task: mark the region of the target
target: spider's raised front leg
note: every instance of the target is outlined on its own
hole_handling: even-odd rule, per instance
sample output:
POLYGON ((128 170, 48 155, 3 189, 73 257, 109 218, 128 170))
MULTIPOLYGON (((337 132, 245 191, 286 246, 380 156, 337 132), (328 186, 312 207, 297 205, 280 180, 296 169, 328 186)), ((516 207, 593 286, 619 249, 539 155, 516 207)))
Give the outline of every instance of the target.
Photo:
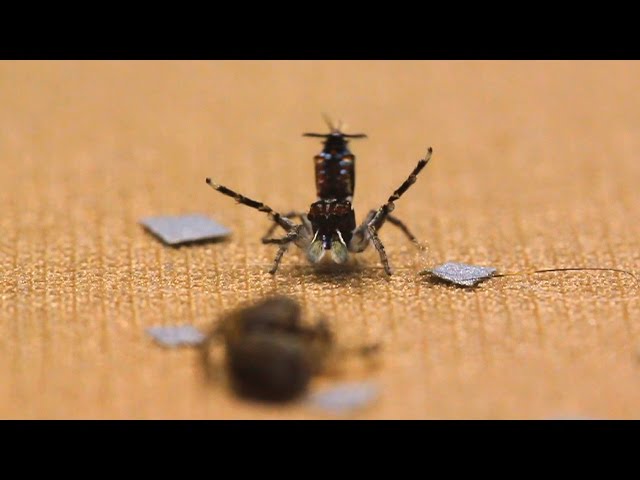
MULTIPOLYGON (((300 219, 301 223, 305 225, 309 229, 311 229, 311 225, 307 218, 306 214, 303 212, 292 211, 282 215, 282 217, 289 219, 297 217, 300 219)), ((263 235, 261 239, 262 243, 266 244, 277 243, 270 240, 274 240, 271 236, 279 225, 275 220, 274 223, 270 227, 267 232, 263 235)))
POLYGON ((390 276, 392 273, 384 247, 377 234, 377 230, 382 227, 386 220, 397 226, 413 241, 417 243, 416 238, 400 220, 389 215, 395 207, 395 202, 417 181, 417 176, 430 160, 432 155, 432 149, 429 148, 425 158, 420 160, 417 165, 409 176, 403 183, 378 210, 369 212, 364 222, 354 230, 353 236, 349 246, 351 251, 358 252, 362 251, 367 247, 369 240, 373 243, 378 252, 385 271, 390 276))

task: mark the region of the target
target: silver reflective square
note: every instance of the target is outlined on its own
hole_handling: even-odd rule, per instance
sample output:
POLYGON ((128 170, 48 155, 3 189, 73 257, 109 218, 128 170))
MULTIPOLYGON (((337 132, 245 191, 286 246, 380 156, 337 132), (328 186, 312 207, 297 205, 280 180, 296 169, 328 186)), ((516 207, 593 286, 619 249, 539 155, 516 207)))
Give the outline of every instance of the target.
POLYGON ((353 383, 346 383, 311 394, 308 398, 309 405, 332 414, 345 414, 363 408, 373 402, 379 395, 379 389, 377 385, 367 382, 355 382, 353 383))
POLYGON ((441 279, 457 285, 471 287, 491 277, 496 273, 497 269, 491 267, 477 266, 460 263, 451 262, 447 262, 427 272, 441 279))
POLYGON ((166 347, 191 346, 196 346, 202 343, 206 336, 196 328, 190 325, 183 325, 181 326, 158 326, 147 328, 145 332, 149 335, 159 344, 166 347))
POLYGON ((232 233, 229 229, 205 216, 197 214, 189 214, 191 215, 171 216, 161 216, 144 218, 140 222, 143 226, 167 244, 172 245, 177 245, 189 243, 223 238, 228 236, 232 233))

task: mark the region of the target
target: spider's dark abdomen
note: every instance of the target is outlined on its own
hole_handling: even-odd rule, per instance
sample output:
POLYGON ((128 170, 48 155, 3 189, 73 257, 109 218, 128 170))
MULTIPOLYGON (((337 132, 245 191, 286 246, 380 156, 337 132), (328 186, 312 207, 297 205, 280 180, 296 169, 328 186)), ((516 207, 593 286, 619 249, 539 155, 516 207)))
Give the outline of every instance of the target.
POLYGON ((347 142, 342 134, 337 133, 328 136, 322 152, 314 158, 315 164, 315 172, 317 196, 321 199, 335 199, 342 200, 353 196, 355 184, 355 156, 351 153, 347 147, 347 142))

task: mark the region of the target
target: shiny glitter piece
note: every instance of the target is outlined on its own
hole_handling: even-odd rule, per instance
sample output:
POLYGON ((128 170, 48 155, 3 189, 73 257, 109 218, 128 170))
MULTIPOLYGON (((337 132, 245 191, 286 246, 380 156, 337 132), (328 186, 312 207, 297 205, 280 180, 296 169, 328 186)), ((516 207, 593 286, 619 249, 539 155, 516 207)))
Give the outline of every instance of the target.
POLYGON ((364 408, 378 398, 379 394, 379 388, 374 384, 367 382, 359 382, 357 383, 346 383, 320 391, 309 396, 308 403, 313 407, 323 410, 328 413, 338 415, 350 413, 358 409, 364 408))
POLYGON ((182 346, 196 346, 203 342, 206 336, 196 328, 190 325, 184 325, 182 326, 159 326, 147 328, 146 333, 152 337, 159 344, 163 346, 172 348, 182 346))
POLYGON ((429 273, 443 280, 460 286, 471 287, 493 276, 497 270, 492 267, 477 266, 452 262, 447 262, 431 270, 423 273, 429 273))
POLYGON ((203 215, 195 214, 190 215, 149 217, 142 219, 140 222, 143 226, 165 243, 169 245, 178 245, 190 243, 224 238, 230 235, 231 231, 227 228, 203 215))

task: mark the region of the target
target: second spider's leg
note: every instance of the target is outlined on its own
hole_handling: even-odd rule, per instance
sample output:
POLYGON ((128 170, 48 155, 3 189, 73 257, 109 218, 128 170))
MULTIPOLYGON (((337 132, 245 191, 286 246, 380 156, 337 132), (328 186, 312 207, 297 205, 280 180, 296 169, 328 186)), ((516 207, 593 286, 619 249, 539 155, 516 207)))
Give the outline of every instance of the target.
POLYGON ((379 254, 382 263, 384 268, 387 275, 392 275, 392 271, 383 245, 375 230, 372 226, 368 226, 368 231, 370 238, 379 254))
MULTIPOLYGON (((271 243, 275 243, 270 241, 271 240, 271 236, 279 225, 276 221, 270 227, 266 233, 261 238, 262 242, 266 244, 271 243)), ((281 215, 283 217, 289 219, 297 217, 305 224, 306 216, 303 212, 292 211, 285 214, 281 215)))
POLYGON ((281 245, 277 253, 272 267, 269 271, 270 274, 275 274, 284 255, 288 249, 291 243, 296 241, 300 235, 300 228, 303 226, 297 226, 281 239, 270 239, 274 241, 268 243, 275 243, 281 245))

